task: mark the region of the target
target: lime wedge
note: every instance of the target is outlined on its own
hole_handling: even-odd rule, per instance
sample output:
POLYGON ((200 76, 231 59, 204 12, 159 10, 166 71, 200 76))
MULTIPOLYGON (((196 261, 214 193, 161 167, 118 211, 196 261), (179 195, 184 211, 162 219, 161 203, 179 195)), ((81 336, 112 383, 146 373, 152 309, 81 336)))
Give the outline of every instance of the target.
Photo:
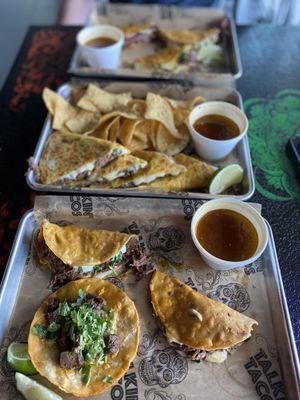
POLYGON ((25 343, 21 343, 13 342, 9 345, 7 353, 7 360, 11 367, 18 372, 20 372, 24 374, 29 375, 37 373, 37 372, 30 359, 30 357, 28 353, 28 345, 25 343))
POLYGON ((242 181, 244 172, 240 165, 236 164, 232 164, 222 168, 218 171, 216 173, 213 177, 210 183, 209 188, 209 194, 215 195, 219 194, 223 192, 230 187, 239 183, 242 181))
POLYGON ((54 392, 26 376, 17 372, 15 375, 17 389, 19 390, 26 400, 63 400, 61 396, 58 395, 54 392))

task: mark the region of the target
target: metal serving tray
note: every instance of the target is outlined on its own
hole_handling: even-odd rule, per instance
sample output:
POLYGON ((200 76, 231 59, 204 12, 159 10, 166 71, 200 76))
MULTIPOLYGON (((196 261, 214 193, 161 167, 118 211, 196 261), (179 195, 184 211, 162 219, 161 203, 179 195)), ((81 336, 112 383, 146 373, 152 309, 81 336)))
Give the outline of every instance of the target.
MULTIPOLYGON (((223 42, 223 46, 225 57, 225 68, 214 69, 207 67, 202 72, 183 73, 179 74, 164 72, 161 73, 130 69, 122 66, 122 62, 127 61, 131 62, 138 56, 145 54, 146 48, 151 48, 151 44, 148 44, 135 50, 123 50, 121 65, 118 69, 114 70, 108 69, 97 69, 87 66, 81 59, 80 49, 77 46, 71 59, 68 72, 74 75, 81 76, 106 77, 117 77, 137 79, 165 79, 188 80, 198 84, 206 84, 212 85, 214 81, 238 79, 242 74, 242 67, 238 44, 236 29, 235 25, 232 19, 228 18, 228 32, 225 36, 223 42)), ((224 11, 217 9, 195 7, 185 8, 172 6, 113 4, 106 3, 98 5, 97 9, 92 15, 90 23, 94 24, 98 24, 102 23, 115 25, 120 27, 135 23, 153 22, 166 27, 178 28, 185 27, 195 27, 204 28, 221 20, 225 17, 224 11)))
MULTIPOLYGON (((85 193, 95 195, 99 195, 149 197, 176 198, 189 197, 199 199, 208 199, 225 197, 229 195, 237 199, 244 200, 248 199, 253 195, 255 188, 254 177, 247 134, 239 143, 233 152, 223 161, 214 165, 223 166, 233 163, 237 163, 241 165, 245 172, 240 193, 237 194, 230 191, 226 194, 218 195, 214 196, 207 193, 194 191, 181 193, 144 190, 138 188, 122 189, 112 189, 70 188, 54 185, 45 185, 37 182, 35 173, 31 170, 27 175, 27 182, 30 187, 37 191, 63 193, 85 193)), ((148 91, 168 96, 175 99, 189 99, 200 95, 209 100, 220 100, 227 101, 243 108, 241 95, 236 90, 231 88, 195 87, 193 85, 156 82, 135 82, 97 81, 100 86, 111 92, 118 93, 129 91, 136 97, 145 98, 148 91)), ((33 156, 36 164, 39 164, 40 159, 44 149, 48 137, 52 132, 50 115, 49 114, 43 126, 42 131, 33 156)), ((57 92, 65 98, 69 98, 73 86, 82 83, 79 79, 73 82, 62 85, 57 92)), ((86 79, 83 84, 87 84, 86 79)))
MULTIPOLYGON (((265 307, 263 303, 267 303, 271 314, 267 316, 271 326, 270 337, 254 333, 251 340, 260 352, 263 348, 269 356, 271 361, 260 364, 264 372, 255 369, 254 364, 257 364, 252 356, 243 366, 247 379, 241 382, 236 378, 237 371, 228 369, 229 374, 221 382, 217 382, 219 367, 214 365, 209 371, 210 377, 209 381, 223 385, 227 378, 231 384, 230 389, 234 392, 235 384, 245 388, 250 385, 249 397, 242 397, 249 399, 283 399, 296 400, 300 398, 298 384, 300 376, 299 362, 279 267, 271 227, 267 222, 269 237, 269 243, 264 253, 255 265, 249 266, 247 273, 250 278, 250 282, 264 282, 261 304, 261 308, 265 307), (276 357, 278 357, 279 368, 276 373, 273 366, 277 365, 276 357), (285 388, 285 396, 280 390, 282 382, 285 388), (280 378, 277 374, 281 375, 281 382, 273 383, 280 378), (278 396, 271 393, 279 389, 278 396), (269 393, 269 396, 261 397, 262 393, 269 393)), ((34 275, 41 273, 33 270, 29 263, 33 235, 36 224, 33 211, 28 211, 20 223, 2 283, 0 294, 0 352, 1 356, 0 379, 1 391, 0 398, 7 399, 17 398, 14 386, 13 374, 6 363, 6 353, 9 343, 15 340, 20 341, 25 340, 29 327, 29 322, 25 322, 20 315, 28 315, 28 305, 32 300, 28 284, 34 275), (15 326, 15 313, 19 313, 20 326, 15 326), (23 290, 23 301, 17 298, 23 290), (24 289, 27 300, 24 302, 24 289), (24 287, 24 279, 27 283, 24 287)), ((129 215, 124 214, 124 200, 111 198, 99 198, 91 198, 95 213, 102 214, 101 223, 116 224, 116 220, 123 219, 122 223, 132 224, 132 220, 138 214, 142 215, 146 214, 148 218, 157 216, 155 204, 145 205, 142 200, 136 199, 134 204, 125 203, 129 210, 129 215), (106 207, 112 207, 108 213, 106 207)), ((188 229, 191 214, 187 212, 187 206, 195 210, 199 202, 180 200, 169 200, 162 211, 168 214, 167 218, 180 228, 184 226, 188 229)), ((134 398, 157 399, 186 399, 191 397, 175 397, 167 396, 172 386, 161 391, 158 386, 157 397, 138 396, 134 398)), ((220 390, 214 400, 240 398, 229 396, 228 388, 224 391, 220 390)), ((208 279, 202 282, 203 288, 208 288, 216 272, 205 275, 208 279)), ((72 195, 69 200, 70 206, 75 199, 80 202, 80 198, 72 195)), ((36 292, 38 297, 35 301, 39 305, 41 293, 42 288, 36 292)), ((206 373, 203 368, 197 370, 197 374, 206 373)), ((261 315, 258 324, 265 325, 261 315)), ((154 395, 155 388, 147 390, 154 395)), ((174 390, 178 390, 179 385, 173 385, 174 390)), ((60 216, 61 209, 54 212, 60 216)), ((210 386, 207 380, 207 391, 210 386)), ((148 200, 154 202, 159 202, 159 200, 148 200)), ((142 346, 145 345, 141 336, 142 346)), ((41 280, 41 287, 45 283, 41 280)), ((224 290, 223 295, 226 299, 226 295, 224 290)), ((97 218, 96 214, 92 217, 97 218)), ((155 220, 150 219, 151 223, 155 220)))

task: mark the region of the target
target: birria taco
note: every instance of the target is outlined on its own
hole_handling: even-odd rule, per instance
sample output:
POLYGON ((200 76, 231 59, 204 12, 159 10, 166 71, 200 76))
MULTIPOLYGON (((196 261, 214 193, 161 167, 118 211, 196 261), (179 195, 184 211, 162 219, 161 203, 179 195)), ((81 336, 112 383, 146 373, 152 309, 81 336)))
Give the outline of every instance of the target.
POLYGON ((62 226, 52 223, 45 219, 37 235, 35 246, 40 263, 46 266, 52 270, 52 278, 50 283, 50 287, 55 289, 70 281, 86 277, 104 277, 112 274, 118 274, 128 269, 132 268, 139 276, 143 274, 149 266, 146 256, 139 245, 138 236, 115 231, 101 230, 94 230, 72 225, 62 226))
POLYGON ((136 355, 140 332, 138 314, 133 301, 120 289, 110 282, 95 278, 91 278, 70 282, 47 298, 39 308, 35 314, 30 328, 28 340, 28 349, 31 360, 38 372, 52 383, 64 391, 79 397, 85 397, 101 393, 115 383, 125 374, 136 355))
POLYGON ((246 339, 250 338, 253 327, 259 324, 254 320, 234 310, 220 302, 209 298, 175 278, 160 272, 155 271, 150 284, 151 300, 155 315, 158 319, 169 342, 179 351, 185 353, 187 357, 195 361, 203 360, 216 363, 220 363, 226 360, 228 354, 237 346, 243 343, 246 339))

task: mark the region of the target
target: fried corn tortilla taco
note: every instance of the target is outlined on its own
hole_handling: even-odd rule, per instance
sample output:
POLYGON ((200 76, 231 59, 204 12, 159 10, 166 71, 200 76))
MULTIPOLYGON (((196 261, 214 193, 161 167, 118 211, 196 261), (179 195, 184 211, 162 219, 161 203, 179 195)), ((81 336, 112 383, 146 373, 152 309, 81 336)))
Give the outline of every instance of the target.
POLYGON ((143 23, 145 24, 139 23, 141 24, 133 24, 126 26, 122 27, 122 31, 124 32, 125 36, 125 46, 128 47, 133 45, 137 43, 149 43, 155 38, 157 29, 155 25, 151 23, 143 23))
POLYGON ((106 184, 106 187, 111 187, 115 188, 120 187, 134 187, 151 182, 160 177, 167 177, 176 176, 186 171, 185 167, 176 163, 172 158, 162 153, 151 151, 136 151, 132 154, 137 157, 147 161, 147 166, 130 177, 113 180, 110 184, 106 184))
POLYGON ((206 187, 216 170, 216 168, 200 160, 193 157, 188 156, 182 153, 172 156, 178 164, 182 165, 186 168, 185 172, 184 172, 177 176, 159 178, 152 182, 147 185, 147 188, 156 188, 167 191, 183 191, 206 187))
POLYGON ((211 299, 190 287, 174 277, 155 271, 150 284, 151 300, 155 315, 158 319, 169 342, 173 345, 180 351, 185 353, 189 359, 200 361, 203 360, 218 363, 225 361, 228 354, 232 351, 234 347, 243 343, 246 339, 250 338, 253 327, 259 324, 254 320, 232 309, 221 302, 211 299))
POLYGON ((40 263, 46 266, 52 270, 52 278, 49 286, 54 289, 61 286, 67 282, 85 277, 103 277, 113 274, 117 274, 131 268, 137 273, 141 273, 148 268, 147 258, 139 245, 138 236, 115 231, 101 230, 94 230, 73 225, 61 226, 50 222, 44 219, 35 241, 35 247, 40 263))
POLYGON ((28 349, 31 360, 38 372, 63 391, 79 397, 85 397, 100 394, 114 384, 125 374, 136 355, 140 333, 138 313, 132 300, 120 289, 110 282, 95 278, 77 280, 67 284, 47 298, 35 313, 30 329, 28 340, 28 349))
POLYGON ((104 140, 76 134, 62 133, 58 132, 50 135, 41 158, 39 165, 41 183, 46 184, 66 184, 70 181, 86 177, 98 166, 105 166, 111 161, 121 155, 128 154, 129 150, 119 144, 104 140))
POLYGON ((220 32, 220 29, 216 28, 208 29, 169 29, 159 28, 159 37, 164 41, 167 46, 174 46, 189 45, 200 46, 207 43, 216 43, 218 40, 220 32))

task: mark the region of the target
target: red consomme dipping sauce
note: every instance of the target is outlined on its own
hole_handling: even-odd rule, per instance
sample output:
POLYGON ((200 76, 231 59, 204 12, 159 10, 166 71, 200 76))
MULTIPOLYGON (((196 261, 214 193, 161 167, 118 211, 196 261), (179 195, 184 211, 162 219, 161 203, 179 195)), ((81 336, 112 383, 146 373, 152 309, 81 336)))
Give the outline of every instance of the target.
POLYGON ((196 235, 199 242, 204 249, 215 257, 228 261, 242 261, 252 257, 254 254, 258 246, 258 235, 255 227, 246 217, 239 213, 228 209, 219 209, 217 210, 213 210, 204 215, 199 221, 196 228, 196 235))

